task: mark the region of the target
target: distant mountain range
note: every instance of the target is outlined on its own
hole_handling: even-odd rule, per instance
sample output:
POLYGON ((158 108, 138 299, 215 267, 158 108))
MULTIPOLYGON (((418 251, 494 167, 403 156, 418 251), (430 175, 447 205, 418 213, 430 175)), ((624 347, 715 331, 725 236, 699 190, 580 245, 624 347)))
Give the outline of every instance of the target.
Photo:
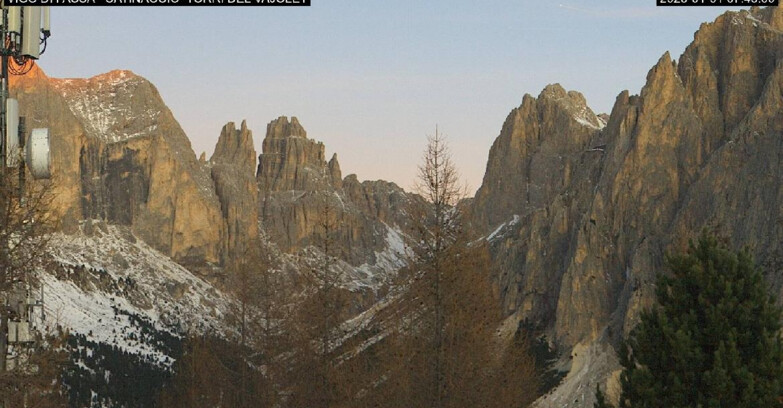
MULTIPOLYGON (((773 291, 783 300, 783 11, 774 7, 726 13, 698 29, 692 42, 676 62, 666 53, 650 71, 639 95, 620 92, 610 115, 594 114, 581 94, 550 84, 536 97, 525 95, 520 106, 512 110, 490 150, 485 178, 474 199, 466 201, 472 229, 490 243, 504 309, 512 321, 527 321, 564 351, 561 368, 571 371, 559 388, 539 401, 539 407, 591 406, 596 382, 615 384, 618 366, 612 350, 639 320, 639 312, 653 303, 654 277, 664 271, 664 253, 682 248, 705 227, 730 238, 735 246, 748 246, 764 270, 773 291)), ((119 344, 127 350, 148 353, 163 365, 170 364, 164 352, 115 334, 132 329, 128 319, 116 317, 115 309, 138 315, 160 330, 218 328, 229 298, 221 292, 226 264, 258 241, 276 250, 292 269, 302 266, 317 241, 317 227, 327 216, 337 227, 335 253, 345 286, 358 294, 354 315, 380 301, 396 271, 404 264, 405 245, 411 227, 406 207, 419 197, 385 181, 361 181, 354 175, 343 176, 336 155, 327 161, 324 145, 310 138, 296 118, 281 117, 268 123, 260 156, 246 122, 225 124, 210 158, 197 158, 186 136, 152 84, 129 71, 114 71, 88 79, 52 79, 37 68, 24 77, 15 77, 10 85, 30 126, 51 128, 56 211, 62 216, 62 232, 56 234, 53 256, 59 267, 41 278, 53 295, 46 299, 52 314, 59 309, 62 322, 93 341, 119 344), (102 320, 101 330, 90 330, 87 321, 102 320), (113 284, 99 284, 104 273, 113 284)))

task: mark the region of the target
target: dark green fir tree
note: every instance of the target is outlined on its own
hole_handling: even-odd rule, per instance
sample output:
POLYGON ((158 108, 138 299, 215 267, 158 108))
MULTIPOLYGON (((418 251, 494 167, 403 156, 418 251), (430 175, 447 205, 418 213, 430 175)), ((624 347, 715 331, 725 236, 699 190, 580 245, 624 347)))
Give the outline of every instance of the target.
POLYGON ((733 251, 715 237, 703 233, 696 244, 692 242, 687 253, 666 257, 672 273, 659 276, 656 291, 658 306, 642 313, 640 322, 620 351, 622 367, 620 408, 719 407, 745 408, 760 407, 783 407, 780 397, 783 393, 783 350, 779 333, 781 312, 768 292, 767 285, 747 250, 733 251))

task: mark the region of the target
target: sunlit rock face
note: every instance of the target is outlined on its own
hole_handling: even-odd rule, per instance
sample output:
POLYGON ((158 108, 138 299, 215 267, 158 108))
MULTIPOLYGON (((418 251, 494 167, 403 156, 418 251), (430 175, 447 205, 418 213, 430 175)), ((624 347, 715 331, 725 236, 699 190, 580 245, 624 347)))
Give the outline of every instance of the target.
POLYGON ((726 13, 711 23, 702 25, 678 62, 666 53, 650 71, 639 95, 620 92, 609 118, 594 116, 580 95, 552 84, 536 98, 525 96, 521 105, 510 113, 490 152, 485 179, 471 207, 474 225, 486 231, 501 271, 498 278, 506 311, 537 323, 564 347, 589 342, 605 335, 615 340, 635 326, 640 310, 652 304, 654 276, 664 270, 664 253, 684 249, 689 239, 706 227, 731 238, 736 246, 748 246, 762 265, 776 293, 780 293, 783 273, 781 259, 781 185, 780 142, 783 138, 783 32, 783 13, 774 8, 726 13))
POLYGON ((218 202, 211 179, 195 159, 189 141, 152 84, 129 71, 114 71, 88 79, 50 79, 36 68, 32 73, 14 79, 11 88, 18 97, 29 128, 50 127, 52 136, 52 155, 55 191, 55 206, 63 215, 63 224, 66 229, 80 219, 93 218, 105 219, 116 224, 131 226, 135 234, 179 262, 193 265, 218 262, 220 258, 220 239, 223 227, 218 202))
POLYGON ((13 79, 12 88, 18 97, 29 128, 50 127, 52 136, 52 152, 56 209, 66 231, 75 231, 81 219, 101 219, 113 224, 129 226, 133 233, 153 247, 193 270, 208 274, 245 252, 262 235, 285 251, 294 252, 321 244, 323 224, 332 226, 333 255, 354 265, 374 264, 378 254, 389 247, 389 230, 402 231, 410 221, 403 215, 410 196, 391 182, 359 182, 354 174, 343 179, 336 153, 327 162, 324 144, 309 138, 297 119, 282 117, 269 123, 258 161, 251 131, 244 120, 239 126, 232 122, 225 125, 218 136, 214 154, 207 160, 205 155, 197 159, 185 134, 151 83, 129 71, 114 71, 87 79, 50 79, 36 66, 31 73, 13 79))

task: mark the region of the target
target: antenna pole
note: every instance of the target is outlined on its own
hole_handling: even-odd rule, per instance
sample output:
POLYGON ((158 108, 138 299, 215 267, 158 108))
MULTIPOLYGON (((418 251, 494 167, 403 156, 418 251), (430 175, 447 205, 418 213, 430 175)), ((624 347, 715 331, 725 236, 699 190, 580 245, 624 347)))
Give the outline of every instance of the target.
MULTIPOLYGON (((8 59, 9 51, 6 46, 8 35, 8 6, 2 6, 2 25, 0 29, 0 56, 2 59, 2 71, 0 71, 0 183, 1 189, 8 185, 6 166, 7 166, 6 125, 6 103, 8 95, 8 59)), ((5 292, 0 305, 0 372, 5 372, 7 364, 8 338, 8 319, 7 300, 10 286, 1 288, 5 292)), ((7 269, 8 265, 4 265, 4 283, 9 286, 7 269)), ((6 197, 2 198, 2 204, 6 206, 11 205, 11 201, 5 192, 6 197)), ((8 407, 7 401, 0 401, 3 407, 8 407)), ((2 251, 6 252, 6 244, 4 241, 2 251)), ((6 254, 2 253, 2 260, 6 261, 6 254)), ((0 226, 4 228, 7 226, 0 226)))
POLYGON ((2 169, 0 174, 5 174, 7 163, 7 149, 6 142, 7 138, 6 131, 7 133, 6 124, 7 124, 6 109, 8 94, 8 58, 10 54, 10 50, 5 46, 11 43, 7 41, 8 35, 8 6, 3 6, 2 11, 2 27, 0 27, 0 52, 2 56, 2 70, 0 74, 0 79, 1 83, 0 88, 0 164, 2 164, 2 169))

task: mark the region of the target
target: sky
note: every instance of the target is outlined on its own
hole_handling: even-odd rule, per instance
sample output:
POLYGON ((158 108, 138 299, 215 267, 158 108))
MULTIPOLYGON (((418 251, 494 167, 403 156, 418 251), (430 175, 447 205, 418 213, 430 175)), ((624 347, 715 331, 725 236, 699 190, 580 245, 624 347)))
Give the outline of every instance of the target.
POLYGON ((449 142, 454 160, 471 192, 480 187, 490 148, 509 112, 520 104, 524 94, 537 95, 550 82, 582 92, 595 113, 609 112, 618 93, 626 89, 638 94, 648 71, 667 50, 675 57, 681 54, 702 22, 711 21, 729 7, 655 7, 655 0, 312 0, 311 7, 52 7, 52 36, 39 64, 52 77, 88 77, 115 69, 129 69, 153 82, 191 140, 196 156, 205 150, 210 157, 224 123, 246 119, 259 153, 267 122, 280 116, 296 116, 312 138, 325 143, 328 157, 337 152, 343 174, 356 173, 360 180, 385 179, 409 189, 413 184, 426 139, 438 127, 449 142))

